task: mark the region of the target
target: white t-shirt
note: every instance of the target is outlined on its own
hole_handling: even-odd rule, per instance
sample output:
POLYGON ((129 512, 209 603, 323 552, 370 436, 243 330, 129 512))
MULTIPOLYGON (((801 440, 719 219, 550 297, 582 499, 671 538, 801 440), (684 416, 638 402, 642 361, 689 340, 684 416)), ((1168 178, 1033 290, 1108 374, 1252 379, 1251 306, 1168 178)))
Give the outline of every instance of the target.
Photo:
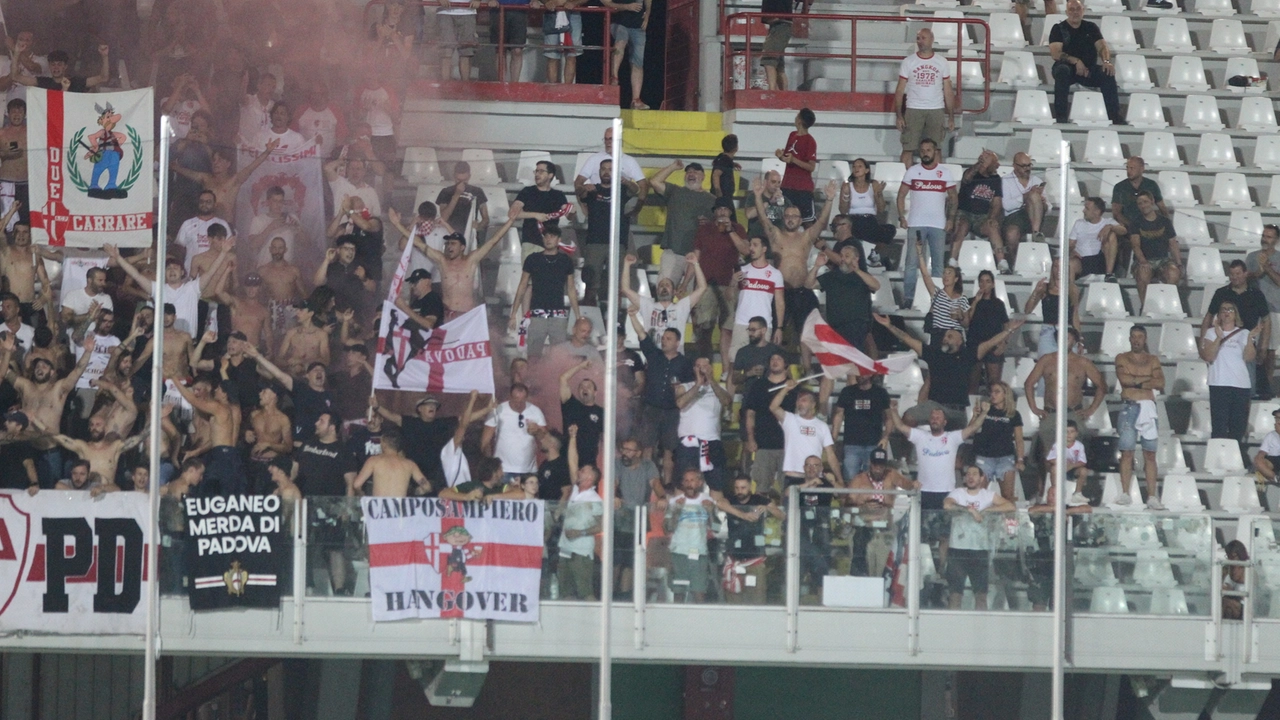
MULTIPOLYGON (((5 99, 5 103, 15 99, 21 99, 25 101, 26 97, 27 86, 14 81, 8 90, 5 99)), ((39 75, 46 76, 50 75, 47 56, 31 56, 31 60, 39 66, 40 70, 39 75)), ((0 77, 6 77, 11 74, 11 59, 6 55, 0 57, 0 77)), ((20 77, 35 79, 32 75, 24 69, 20 73, 20 77)))
POLYGON ((574 485, 565 508, 564 523, 559 545, 560 555, 567 558, 573 555, 590 556, 595 552, 595 536, 589 534, 570 539, 564 534, 565 530, 588 530, 598 525, 603 513, 603 502, 595 487, 582 491, 574 485))
POLYGON ((849 215, 877 215, 874 190, 870 185, 865 192, 859 192, 853 189, 851 183, 850 190, 849 215))
POLYGON ((1273 430, 1265 436, 1259 448, 1264 455, 1271 456, 1280 456, 1280 434, 1273 430))
MULTIPOLYGON (((407 273, 411 274, 414 270, 424 269, 432 274, 433 283, 441 283, 441 272, 438 266, 424 253, 415 247, 411 255, 407 273)), ((444 237, 447 233, 444 227, 438 225, 425 235, 420 235, 418 227, 414 227, 411 231, 411 236, 409 242, 413 243, 416 238, 421 237, 427 246, 443 253, 444 237)))
MULTIPOLYGON (((198 304, 200 297, 200 284, 198 278, 186 281, 177 288, 167 284, 164 293, 164 302, 173 304, 175 308, 175 316, 174 329, 186 332, 193 336, 193 341, 198 342, 201 331, 198 327, 198 304)), ((210 324, 216 321, 216 313, 210 313, 210 324)))
MULTIPOLYGON (((970 550, 985 550, 989 547, 987 530, 984 525, 975 520, 968 512, 952 515, 949 546, 953 549, 970 550)), ((979 489, 976 494, 970 494, 966 488, 960 487, 951 491, 947 497, 962 507, 969 508, 982 512, 993 505, 996 495, 995 489, 987 488, 979 489)))
POLYGON ((926 168, 921 164, 917 164, 906 170, 904 175, 901 192, 910 192, 910 207, 908 211, 908 227, 919 227, 945 228, 947 220, 946 211, 946 202, 949 189, 955 187, 957 183, 950 170, 941 164, 937 164, 932 168, 926 168))
MULTIPOLYGON (((601 162, 612 158, 611 152, 599 151, 588 157, 578 174, 586 178, 587 183, 596 184, 600 183, 599 169, 601 162)), ((622 170, 623 179, 639 182, 644 176, 638 162, 632 157, 622 152, 619 160, 622 170)))
MULTIPOLYGON (((203 107, 197 100, 187 99, 176 103, 170 116, 174 134, 177 139, 185 138, 190 129, 191 116, 203 107)), ((168 101, 168 97, 161 101, 161 105, 168 101)))
MULTIPOLYGON (((683 298, 664 307, 657 300, 640 296, 640 318, 645 325, 650 336, 656 339, 660 338, 662 332, 669 328, 679 331, 683 340, 686 333, 686 329, 691 310, 691 305, 688 297, 683 298)), ((680 353, 684 354, 684 340, 680 344, 680 353)))
POLYGON ((448 487, 454 487, 472 481, 469 464, 460 445, 456 445, 451 437, 444 445, 440 453, 441 460, 446 483, 448 487))
POLYGON ((184 261, 185 270, 189 275, 191 268, 191 261, 195 256, 209 250, 210 244, 207 233, 209 227, 215 223, 220 224, 230 232, 231 226, 226 220, 217 217, 213 217, 207 220, 203 220, 197 216, 187 219, 179 228, 175 242, 186 249, 184 261))
POLYGON ((834 445, 829 426, 816 416, 811 419, 805 419, 795 413, 787 412, 783 420, 780 424, 784 435, 784 457, 782 469, 785 473, 796 475, 804 475, 804 461, 811 456, 823 457, 823 452, 826 447, 834 445))
MULTIPOLYGON (((339 176, 329 183, 335 206, 340 206, 344 197, 352 196, 361 198, 369 212, 376 217, 381 217, 381 206, 379 197, 376 189, 367 184, 363 187, 357 187, 344 177, 339 176)), ((457 229, 460 233, 462 228, 457 229)))
POLYGON ((495 457, 501 461, 504 473, 535 473, 537 469, 536 462, 537 443, 533 435, 528 432, 527 422, 533 422, 540 426, 546 426, 546 420, 541 410, 532 404, 527 402, 523 412, 512 409, 509 402, 503 402, 494 409, 485 423, 486 427, 495 427, 495 457))
POLYGON ((908 439, 915 446, 917 457, 917 478, 921 485, 921 490, 927 492, 951 492, 955 487, 955 459, 963 440, 961 431, 949 431, 936 436, 928 429, 916 427, 912 429, 908 439))
POLYGON ((1082 218, 1075 221, 1069 233, 1069 239, 1076 242, 1076 252, 1082 257, 1088 257, 1096 255, 1102 251, 1102 244, 1099 236, 1105 228, 1111 225, 1120 225, 1114 221, 1103 217, 1098 223, 1091 223, 1082 218))
MULTIPOLYGON (((95 345, 88 364, 84 372, 76 383, 76 387, 82 389, 90 388, 90 382, 101 377, 109 362, 111 350, 120 344, 121 340, 113 335, 102 336, 94 334, 95 345)), ((83 356, 84 350, 80 344, 73 344, 77 361, 83 356)))
POLYGON ((298 130, 305 139, 310 140, 317 135, 321 136, 320 152, 323 158, 331 157, 336 144, 338 132, 342 124, 340 118, 329 106, 318 110, 308 106, 298 117, 295 122, 298 130))
MULTIPOLYGON (((1085 448, 1081 440, 1077 439, 1074 443, 1069 446, 1066 454, 1066 458, 1068 465, 1073 465, 1087 462, 1085 448)), ((1046 461, 1052 461, 1058 459, 1058 450, 1056 442, 1049 451, 1046 457, 1046 461)))
POLYGON ((277 141, 277 147, 272 151, 276 154, 291 154, 299 152, 309 141, 305 139, 301 133, 291 129, 287 129, 283 132, 278 133, 268 127, 260 132, 252 146, 255 150, 260 152, 264 150, 267 143, 273 140, 277 141))
POLYGON ((743 277, 738 286, 739 290, 735 319, 735 325, 747 325, 753 317, 762 317, 767 320, 771 329, 774 327, 773 308, 775 290, 784 289, 784 281, 781 272, 769 263, 761 268, 749 263, 740 267, 743 277))
MULTIPOLYGON (((1210 364, 1208 370, 1208 385, 1213 386, 1220 386, 1244 388, 1252 388, 1243 354, 1248 341, 1248 331, 1241 328, 1222 343, 1218 351, 1215 361, 1210 364)), ((1217 328, 1210 326, 1204 335, 1207 340, 1215 340, 1218 336, 1217 328)))
POLYGON ((899 73, 900 78, 906 79, 905 96, 906 109, 945 109, 944 90, 944 81, 951 78, 949 63, 937 53, 926 59, 921 57, 918 52, 903 59, 899 73))
POLYGON ((15 338, 18 349, 24 353, 29 352, 33 346, 34 330, 33 326, 21 323, 16 331, 10 331, 7 325, 0 323, 0 331, 7 332, 12 332, 15 338))
MULTIPOLYGON (((721 420, 722 404, 715 392, 709 386, 704 388, 699 397, 692 403, 680 410, 680 416, 677 435, 682 438, 692 436, 704 441, 719 440, 721 436, 721 420)), ((678 395, 688 391, 695 383, 684 383, 679 386, 678 395)))
POLYGON ((1023 208, 1025 194, 1035 188, 1044 184, 1043 179, 1033 175, 1029 178, 1027 185, 1023 186, 1020 180, 1015 175, 1011 174, 1003 178, 1002 197, 1002 206, 1005 217, 1023 208))
POLYGON ((62 296, 62 306, 71 309, 77 316, 87 313, 92 303, 96 301, 99 305, 99 309, 115 310, 111 296, 105 293, 100 293, 94 296, 88 296, 83 286, 67 293, 62 296))
POLYGON ((668 515, 679 514, 669 542, 670 552, 694 559, 707 553, 707 531, 710 521, 710 515, 702 503, 704 499, 711 499, 705 493, 697 498, 689 498, 683 493, 668 500, 669 504, 668 515))
POLYGON ((245 143, 253 143, 265 131, 271 127, 270 113, 275 104, 275 100, 268 100, 267 104, 262 104, 255 95, 248 95, 240 107, 239 123, 238 128, 240 140, 245 143))
MULTIPOLYGON (((359 100, 360 106, 364 113, 364 121, 370 125, 372 136, 390 136, 394 134, 394 123, 390 110, 392 96, 384 87, 366 88, 361 92, 359 100)), ((457 12, 441 9, 438 14, 475 14, 474 9, 467 12, 457 12)))

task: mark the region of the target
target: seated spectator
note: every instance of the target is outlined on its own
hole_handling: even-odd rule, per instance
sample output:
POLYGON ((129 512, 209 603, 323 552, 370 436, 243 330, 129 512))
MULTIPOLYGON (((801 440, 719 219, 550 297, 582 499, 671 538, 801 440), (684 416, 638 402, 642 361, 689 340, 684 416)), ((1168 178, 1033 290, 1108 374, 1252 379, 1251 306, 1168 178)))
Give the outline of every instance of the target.
POLYGON ((1090 500, 1083 494, 1089 482, 1089 472, 1084 444, 1078 438, 1078 426, 1074 420, 1068 420, 1065 435, 1066 453, 1060 453, 1056 441, 1045 457, 1047 474, 1056 477, 1056 464, 1061 454, 1064 465, 1064 476, 1070 481, 1073 476, 1076 490, 1067 500, 1067 506, 1090 504, 1090 500))
POLYGON ((1071 271, 1074 278, 1092 275, 1104 275, 1107 282, 1115 282, 1115 265, 1121 237, 1125 237, 1125 227, 1116 221, 1102 217, 1106 207, 1100 197, 1088 197, 1083 205, 1083 218, 1075 221, 1068 234, 1071 251, 1071 271))
POLYGON ((1111 60, 1111 51, 1097 24, 1084 19, 1084 4, 1079 0, 1068 0, 1066 7, 1066 18, 1051 29, 1049 39, 1050 53, 1054 62, 1051 74, 1055 83, 1053 112, 1057 123, 1068 123, 1068 96, 1071 84, 1100 89, 1111 124, 1126 125, 1119 111, 1118 87, 1114 77, 1115 70, 1111 60))
MULTIPOLYGON (((965 171, 959 184, 957 209, 952 230, 950 258, 958 258, 962 243, 971 231, 986 238, 991 244, 1000 274, 1011 274, 1010 262, 1006 255, 1005 238, 1001 232, 1003 180, 997 173, 1000 164, 999 157, 992 151, 984 150, 976 162, 965 171)), ((1017 237, 1007 249, 1007 256, 1012 258, 1022 237, 1017 237)))
POLYGON ((853 238, 876 245, 877 257, 868 257, 868 264, 873 267, 886 261, 886 249, 893 242, 897 227, 882 221, 887 217, 887 206, 884 196, 885 182, 871 180, 871 168, 864 158, 855 158, 851 164, 851 174, 840 190, 839 214, 833 220, 833 231, 841 222, 842 215, 850 224, 850 230, 853 238))
MULTIPOLYGON (((1246 567, 1239 565, 1223 566, 1222 579, 1222 588, 1224 592, 1222 599, 1222 618, 1228 620, 1243 620, 1245 602, 1252 602, 1253 598, 1245 594, 1248 587, 1245 582, 1246 576, 1246 567), (1238 595, 1226 595, 1225 592, 1242 593, 1238 595)), ((1240 539, 1229 541, 1225 547, 1226 558, 1231 561, 1246 562, 1250 559, 1246 545, 1240 539)))
MULTIPOLYGON (((1044 196, 1044 180, 1031 173, 1032 159, 1027 153, 1019 152, 1014 155, 1012 173, 1004 177, 1001 199, 1001 204, 1004 215, 1002 220, 1001 231, 1007 247, 1011 242, 1024 240, 1029 233, 1035 242, 1044 242, 1044 237, 1041 230, 1046 207, 1044 196)), ((1026 3, 1018 2, 1015 7, 1022 8, 1026 3)))
POLYGON ((1177 285, 1181 280, 1182 259, 1179 241, 1173 224, 1169 217, 1159 214, 1154 197, 1149 193, 1138 194, 1137 203, 1141 215, 1136 222, 1136 230, 1131 231, 1129 238, 1135 265, 1134 275, 1141 303, 1145 304, 1145 292, 1148 285, 1155 279, 1166 284, 1177 285))
MULTIPOLYGON (((1139 195, 1144 192, 1149 193, 1152 197, 1160 214, 1167 217, 1171 215, 1163 200, 1160 188, 1154 179, 1145 177, 1145 161, 1139 156, 1133 155, 1126 160, 1126 178, 1117 182, 1113 188, 1111 200, 1112 218, 1125 226, 1126 234, 1132 235, 1138 232, 1137 224, 1142 215, 1137 203, 1139 195)), ((1120 257, 1127 257, 1128 247, 1122 247, 1120 257)), ((1127 267, 1129 262, 1120 262, 1121 268, 1127 267)))

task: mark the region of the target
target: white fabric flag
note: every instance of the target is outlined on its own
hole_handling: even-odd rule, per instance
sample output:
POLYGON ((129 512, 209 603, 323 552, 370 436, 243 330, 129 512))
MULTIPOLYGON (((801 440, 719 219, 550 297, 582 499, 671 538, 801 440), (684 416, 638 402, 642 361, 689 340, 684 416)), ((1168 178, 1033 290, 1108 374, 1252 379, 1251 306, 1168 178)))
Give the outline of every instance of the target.
POLYGON ((806 319, 801 338, 802 343, 812 351, 827 376, 836 379, 845 379, 854 369, 861 375, 885 375, 906 370, 916 359, 916 353, 910 352, 874 360, 854 346, 825 322, 818 310, 813 310, 806 319))
MULTIPOLYGON (((265 238, 262 248, 251 248, 245 240, 250 236, 263 231, 272 221, 267 195, 270 188, 277 187, 284 191, 283 218, 284 226, 277 234, 285 239, 287 246, 285 260, 299 267, 305 277, 309 277, 322 260, 325 252, 325 221, 322 161, 318 146, 309 141, 296 148, 273 151, 267 160, 253 172, 241 187, 237 197, 235 217, 227 219, 235 224, 234 231, 243 240, 236 249, 237 261, 244 267, 255 267, 271 259, 266 248, 270 238, 265 238)), ((263 147, 240 146, 238 153, 238 168, 245 168, 254 162, 263 147)))
POLYGON ((34 243, 56 246, 101 247, 105 242, 126 247, 146 247, 151 245, 154 222, 154 100, 151 88, 113 93, 75 93, 29 88, 27 92, 27 126, 32 234, 34 243))

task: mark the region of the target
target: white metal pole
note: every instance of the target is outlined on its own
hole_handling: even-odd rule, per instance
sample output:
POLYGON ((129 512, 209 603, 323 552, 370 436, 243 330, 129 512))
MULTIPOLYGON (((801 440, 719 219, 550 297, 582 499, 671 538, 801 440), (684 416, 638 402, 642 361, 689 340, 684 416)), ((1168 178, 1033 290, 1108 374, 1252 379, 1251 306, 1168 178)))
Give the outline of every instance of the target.
POLYGON ((604 379, 604 422, 602 443, 605 450, 602 464, 600 494, 603 501, 602 534, 599 693, 598 720, 611 720, 611 611, 613 588, 612 578, 614 547, 613 527, 614 523, 615 468, 614 455, 617 442, 617 318, 620 290, 619 261, 621 201, 622 169, 620 160, 623 126, 621 118, 615 118, 612 123, 612 177, 610 199, 610 241, 608 265, 609 274, 608 305, 609 315, 604 317, 606 341, 604 379))
POLYGON ((1059 250, 1059 289, 1058 316, 1055 320, 1057 329, 1057 348, 1056 387, 1051 389, 1055 393, 1056 443, 1060 460, 1055 463, 1053 486, 1055 490, 1054 516, 1054 622, 1053 643, 1052 720, 1063 720, 1066 641, 1065 617, 1067 612, 1066 603, 1065 479, 1064 464, 1061 459, 1065 454, 1065 433, 1067 418, 1066 377, 1069 351, 1067 329, 1069 286, 1069 254, 1067 242, 1067 211, 1069 155, 1070 144, 1064 140, 1060 146, 1060 185, 1058 234, 1059 250))
POLYGON ((149 460, 149 499, 147 567, 146 592, 147 596, 144 677, 143 720, 155 720, 157 696, 156 687, 156 664, 159 652, 158 639, 158 596, 159 494, 161 432, 160 411, 164 393, 163 378, 163 269, 165 265, 168 213, 169 177, 169 149, 172 130, 169 115, 161 118, 159 152, 159 177, 155 265, 158 270, 153 283, 153 346, 150 409, 149 460))

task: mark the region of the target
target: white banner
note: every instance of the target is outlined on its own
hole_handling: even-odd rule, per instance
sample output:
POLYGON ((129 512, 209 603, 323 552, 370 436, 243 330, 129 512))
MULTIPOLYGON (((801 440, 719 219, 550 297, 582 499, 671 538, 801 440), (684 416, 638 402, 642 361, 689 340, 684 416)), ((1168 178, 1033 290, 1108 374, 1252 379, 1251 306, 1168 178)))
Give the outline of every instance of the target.
MULTIPOLYGON (((236 205, 236 216, 229 219, 241 241, 236 250, 238 263, 245 268, 253 268, 270 261, 268 237, 253 257, 248 254, 253 250, 245 241, 252 235, 263 232, 273 221, 267 195, 270 188, 279 187, 285 192, 281 220, 285 223, 276 234, 285 239, 287 250, 285 259, 298 267, 307 279, 323 260, 326 244, 322 160, 317 146, 311 141, 296 149, 273 151, 267 160, 252 173, 240 189, 236 205)), ((263 148, 240 146, 237 167, 244 168, 253 163, 263 148)))
POLYGON ((373 621, 391 621, 412 618, 457 618, 533 622, 538 621, 545 506, 541 500, 495 500, 490 503, 445 501, 433 498, 362 498, 362 505, 368 542, 373 621))
POLYGON ((148 498, 144 493, 116 492, 92 498, 88 492, 43 491, 32 497, 23 492, 0 494, 0 634, 19 630, 69 634, 144 634, 146 618, 145 587, 145 554, 148 543, 148 498))
POLYGON ((32 88, 27 88, 27 131, 32 232, 33 242, 55 246, 99 247, 106 243, 127 247, 146 247, 151 244, 154 221, 154 100, 151 88, 113 93, 73 93, 32 88))

